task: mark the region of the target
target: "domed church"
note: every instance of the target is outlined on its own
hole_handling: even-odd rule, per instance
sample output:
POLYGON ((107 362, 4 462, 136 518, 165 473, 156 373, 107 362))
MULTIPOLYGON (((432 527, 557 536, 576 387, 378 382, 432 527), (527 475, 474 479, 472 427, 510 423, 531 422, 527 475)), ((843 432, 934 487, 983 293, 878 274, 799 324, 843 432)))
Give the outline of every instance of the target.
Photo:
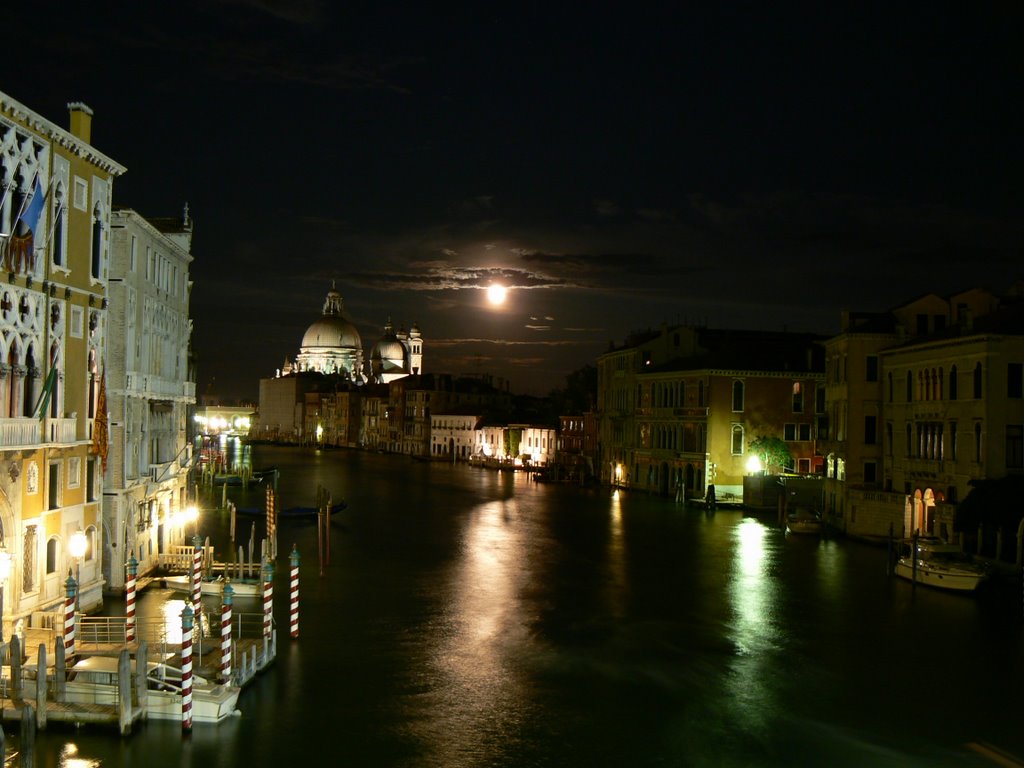
POLYGON ((374 347, 371 356, 371 381, 375 383, 386 383, 405 376, 420 374, 422 365, 422 337, 419 327, 414 323, 408 332, 402 329, 395 333, 390 317, 384 329, 384 334, 374 347))
POLYGON ((326 374, 339 374, 357 383, 365 383, 363 354, 360 336, 354 325, 346 316, 341 295, 332 284, 323 306, 322 316, 309 327, 304 335, 294 367, 295 371, 314 371, 326 374))

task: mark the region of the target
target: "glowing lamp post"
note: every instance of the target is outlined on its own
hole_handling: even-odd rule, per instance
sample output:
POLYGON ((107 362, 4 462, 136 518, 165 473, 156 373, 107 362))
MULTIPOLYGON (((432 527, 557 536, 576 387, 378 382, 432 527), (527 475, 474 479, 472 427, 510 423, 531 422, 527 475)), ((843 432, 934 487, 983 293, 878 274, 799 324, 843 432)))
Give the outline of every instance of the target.
POLYGON ((187 540, 185 527, 190 523, 194 523, 194 535, 198 535, 198 523, 199 511, 197 507, 193 505, 185 508, 183 517, 182 534, 183 540, 187 540))
POLYGON ((82 590, 81 581, 81 562, 86 552, 88 542, 85 533, 80 530, 71 536, 69 543, 69 550, 71 555, 75 558, 76 564, 76 580, 78 587, 76 594, 76 612, 80 612, 81 606, 81 594, 82 590))

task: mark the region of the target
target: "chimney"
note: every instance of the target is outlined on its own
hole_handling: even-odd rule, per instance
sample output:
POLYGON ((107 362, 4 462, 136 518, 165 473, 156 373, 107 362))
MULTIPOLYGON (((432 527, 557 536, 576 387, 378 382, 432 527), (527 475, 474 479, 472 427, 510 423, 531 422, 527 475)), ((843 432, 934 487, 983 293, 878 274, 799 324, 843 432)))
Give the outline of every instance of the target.
POLYGON ((93 113, 92 109, 82 102, 72 102, 67 105, 70 113, 70 132, 77 138, 88 144, 91 142, 91 125, 93 113))

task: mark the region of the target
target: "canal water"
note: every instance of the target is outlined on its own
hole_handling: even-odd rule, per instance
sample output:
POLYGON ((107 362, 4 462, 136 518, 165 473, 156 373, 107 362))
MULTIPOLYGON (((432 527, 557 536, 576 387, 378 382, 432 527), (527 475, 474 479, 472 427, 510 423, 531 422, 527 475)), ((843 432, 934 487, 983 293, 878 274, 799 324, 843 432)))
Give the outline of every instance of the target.
MULTIPOLYGON (((318 484, 348 502, 332 529, 330 561, 319 573, 316 526, 283 521, 279 533, 280 566, 275 585, 279 656, 240 696, 241 716, 217 727, 198 724, 187 738, 176 723, 150 722, 125 739, 102 729, 52 726, 37 738, 37 766, 247 766, 322 765, 478 768, 496 766, 993 766, 986 749, 1024 756, 1024 730, 1020 726, 1024 652, 1020 595, 1015 587, 969 598, 917 588, 886 575, 886 550, 847 540, 786 536, 772 518, 721 508, 712 514, 639 493, 538 484, 522 473, 500 472, 369 453, 256 446, 253 465, 280 467, 278 495, 281 506, 313 505, 318 484), (300 639, 288 639, 287 553, 295 544, 301 556, 300 639)), ((223 548, 228 528, 225 514, 206 510, 198 526, 223 548)), ((139 614, 162 612, 178 596, 151 589, 140 599, 139 614)), ((230 493, 243 507, 262 504, 263 490, 230 493)))

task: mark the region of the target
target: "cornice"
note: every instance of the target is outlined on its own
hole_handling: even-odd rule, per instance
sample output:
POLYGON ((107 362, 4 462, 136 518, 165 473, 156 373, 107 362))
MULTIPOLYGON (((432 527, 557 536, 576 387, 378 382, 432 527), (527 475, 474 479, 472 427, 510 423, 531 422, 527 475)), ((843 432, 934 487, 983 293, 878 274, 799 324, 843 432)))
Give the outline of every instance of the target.
POLYGON ((127 168, 97 150, 87 143, 0 91, 0 112, 14 121, 22 123, 32 130, 82 159, 116 176, 124 174, 127 168))

